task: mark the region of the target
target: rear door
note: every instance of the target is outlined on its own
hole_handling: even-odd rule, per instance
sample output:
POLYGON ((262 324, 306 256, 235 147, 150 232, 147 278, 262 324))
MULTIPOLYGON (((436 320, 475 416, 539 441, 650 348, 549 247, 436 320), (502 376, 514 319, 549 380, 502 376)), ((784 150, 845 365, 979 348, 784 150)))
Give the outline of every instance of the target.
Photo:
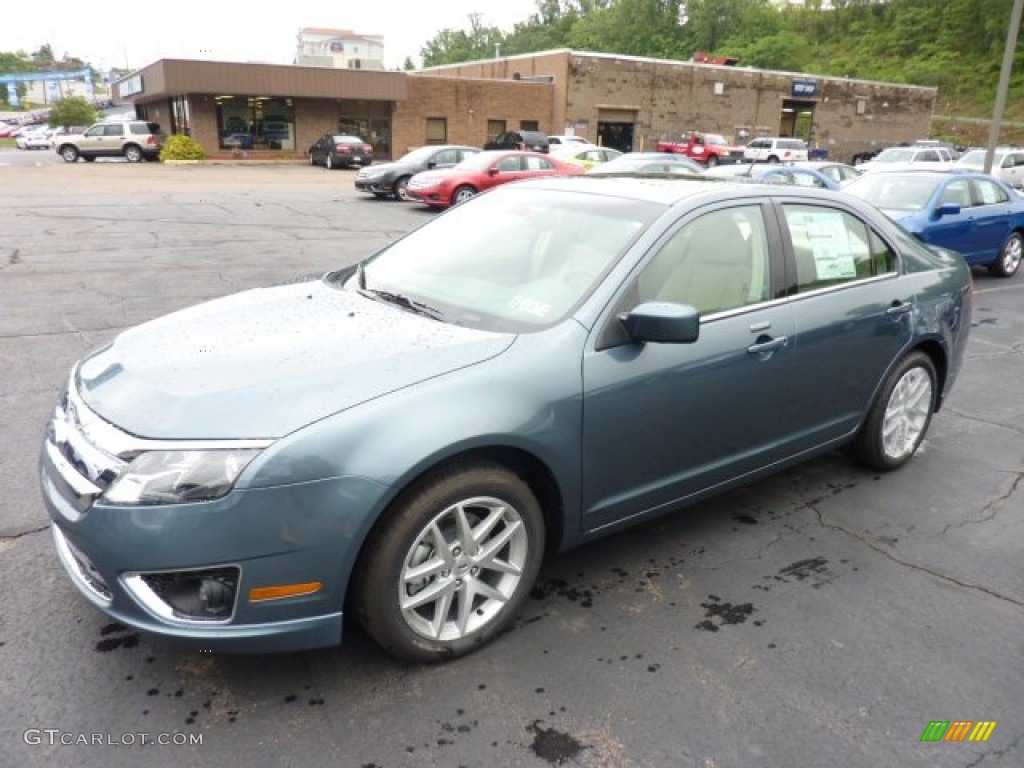
POLYGON ((795 439, 792 451, 809 450, 855 431, 885 371, 911 341, 914 296, 907 282, 898 279, 899 264, 894 250, 860 215, 839 205, 795 200, 781 200, 777 209, 787 245, 787 285, 795 326, 790 396, 782 406, 781 415, 795 439))

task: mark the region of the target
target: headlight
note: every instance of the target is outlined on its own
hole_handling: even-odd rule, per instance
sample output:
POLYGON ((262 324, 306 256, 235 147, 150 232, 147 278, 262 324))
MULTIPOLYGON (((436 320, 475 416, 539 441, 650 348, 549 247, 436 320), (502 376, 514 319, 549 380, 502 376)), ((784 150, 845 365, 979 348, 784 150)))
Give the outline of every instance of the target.
POLYGON ((168 504, 211 500, 226 495, 245 467, 261 451, 252 449, 228 450, 154 451, 141 454, 132 461, 124 472, 104 493, 104 500, 114 504, 168 504))

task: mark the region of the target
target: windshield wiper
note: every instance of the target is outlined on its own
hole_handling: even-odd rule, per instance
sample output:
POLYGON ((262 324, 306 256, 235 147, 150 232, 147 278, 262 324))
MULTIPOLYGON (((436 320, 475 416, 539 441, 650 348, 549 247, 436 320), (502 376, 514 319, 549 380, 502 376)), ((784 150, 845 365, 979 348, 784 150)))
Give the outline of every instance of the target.
POLYGON ((376 289, 361 287, 359 293, 369 298, 393 304, 413 312, 439 321, 443 320, 443 313, 435 308, 421 302, 415 301, 404 295, 376 289))

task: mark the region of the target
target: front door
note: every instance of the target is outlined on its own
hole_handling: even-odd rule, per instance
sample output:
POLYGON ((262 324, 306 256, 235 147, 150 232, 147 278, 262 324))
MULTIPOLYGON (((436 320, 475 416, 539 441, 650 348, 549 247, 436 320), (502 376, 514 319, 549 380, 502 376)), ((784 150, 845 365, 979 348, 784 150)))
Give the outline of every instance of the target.
POLYGON ((721 208, 688 220, 664 240, 630 288, 621 310, 650 300, 693 305, 701 314, 700 338, 693 344, 621 343, 602 350, 599 345, 584 358, 583 528, 594 530, 686 498, 769 463, 778 448, 781 408, 787 396, 792 354, 788 340, 793 334, 792 314, 787 302, 773 301, 773 266, 762 206, 753 204, 721 208))

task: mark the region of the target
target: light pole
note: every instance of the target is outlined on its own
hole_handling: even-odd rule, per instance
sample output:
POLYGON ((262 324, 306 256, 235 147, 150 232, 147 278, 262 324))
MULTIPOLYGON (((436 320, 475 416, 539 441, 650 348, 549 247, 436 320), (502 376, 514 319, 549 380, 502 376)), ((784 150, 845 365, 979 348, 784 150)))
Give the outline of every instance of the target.
POLYGON ((1024 0, 1014 0, 1009 29, 1007 35, 1002 65, 987 148, 984 163, 984 173, 991 173, 995 149, 998 144, 1001 124, 1004 112, 1018 33, 1019 31, 1024 0))

